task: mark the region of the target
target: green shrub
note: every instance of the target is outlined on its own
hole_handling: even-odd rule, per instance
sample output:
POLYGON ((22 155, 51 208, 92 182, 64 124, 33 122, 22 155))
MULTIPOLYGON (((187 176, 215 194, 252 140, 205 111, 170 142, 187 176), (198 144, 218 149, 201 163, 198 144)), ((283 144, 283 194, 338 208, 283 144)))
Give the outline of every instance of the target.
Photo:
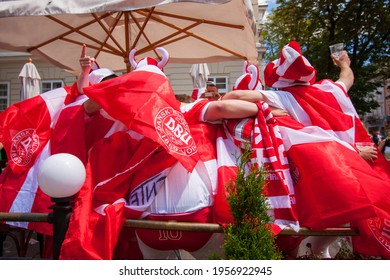
POLYGON ((227 187, 228 196, 227 200, 230 206, 234 221, 233 223, 226 227, 224 231, 226 235, 223 247, 227 259, 244 260, 272 260, 281 259, 282 255, 278 250, 275 243, 275 237, 270 228, 271 218, 268 213, 268 204, 264 194, 264 189, 266 186, 264 179, 264 170, 258 167, 257 163, 251 163, 251 151, 249 145, 244 150, 242 155, 237 160, 238 173, 236 179, 230 183, 227 187))

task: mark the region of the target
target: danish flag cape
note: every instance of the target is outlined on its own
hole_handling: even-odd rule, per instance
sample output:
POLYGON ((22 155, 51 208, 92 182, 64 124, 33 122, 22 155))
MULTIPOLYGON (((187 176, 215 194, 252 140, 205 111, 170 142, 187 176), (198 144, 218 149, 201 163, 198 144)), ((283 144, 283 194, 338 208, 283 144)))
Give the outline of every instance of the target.
MULTIPOLYGON (((57 123, 62 123, 70 117, 76 124, 81 121, 77 117, 77 107, 73 107, 69 110, 64 105, 65 98, 72 90, 71 86, 54 90, 12 105, 0 114, 1 141, 9 157, 9 164, 0 177, 0 212, 47 213, 49 211, 48 207, 52 204, 49 197, 40 190, 37 180, 38 169, 41 163, 51 154, 64 151, 73 153, 72 148, 66 145, 67 141, 58 146, 56 144, 59 139, 60 135, 53 137, 57 133, 55 128, 57 123)), ((45 223, 12 222, 8 222, 9 224, 20 227, 34 230, 41 233, 52 234, 51 226, 45 223)), ((84 142, 84 140, 80 134, 76 135, 70 132, 79 130, 74 127, 68 131, 64 125, 62 135, 67 137, 79 139, 84 142)), ((76 150, 80 150, 78 146, 76 150)))
MULTIPOLYGON (((75 155, 86 165, 87 159, 87 150, 96 143, 96 138, 101 138, 112 125, 114 121, 103 118, 99 113, 85 122, 85 114, 82 104, 87 100, 86 96, 79 96, 76 84, 72 86, 56 89, 12 105, 0 114, 1 141, 9 156, 9 165, 2 173, 0 177, 0 212, 47 213, 52 203, 47 195, 42 192, 38 185, 37 176, 40 164, 52 154, 61 153, 69 153, 75 155)), ((42 233, 52 235, 52 226, 46 223, 24 222, 8 222, 8 224, 33 230, 42 233)))
POLYGON ((347 223, 359 226, 360 236, 354 239, 354 249, 361 253, 375 255, 390 258, 390 240, 389 236, 390 206, 390 165, 379 151, 377 160, 369 163, 359 156, 355 148, 355 142, 372 142, 356 112, 343 84, 324 79, 314 84, 316 71, 301 54, 299 44, 295 42, 291 42, 281 50, 280 58, 268 64, 265 70, 265 81, 268 86, 280 88, 284 91, 277 91, 274 100, 283 100, 292 118, 277 118, 291 167, 291 172, 295 181, 295 190, 297 202, 297 212, 300 225, 318 228, 338 226, 347 223))
POLYGON ((68 259, 112 259, 113 253, 124 218, 140 218, 145 210, 151 202, 172 165, 178 161, 191 172, 194 168, 199 158, 195 143, 187 124, 179 108, 180 104, 175 98, 169 83, 164 74, 156 67, 145 66, 141 70, 137 70, 117 78, 83 89, 86 94, 98 102, 107 113, 121 124, 113 127, 109 134, 94 145, 90 152, 87 168, 87 181, 80 192, 70 224, 66 239, 63 244, 61 258, 68 259), (130 203, 136 201, 136 206, 129 207, 130 203), (80 246, 85 249, 80 252, 80 246))
MULTIPOLYGON (((170 149, 172 144, 162 143, 159 133, 159 113, 163 107, 166 114, 177 118, 177 104, 166 77, 159 72, 143 70, 132 72, 121 77, 84 89, 87 95, 96 100, 112 116, 125 125, 127 129, 119 129, 97 142, 91 150, 87 166, 87 179, 78 197, 61 253, 61 259, 101 259, 124 258, 140 258, 137 244, 128 241, 135 236, 133 230, 121 237, 124 218, 136 218, 165 219, 161 216, 146 211, 161 187, 173 165, 178 162, 192 171, 197 161, 188 156, 182 157, 170 149), (131 247, 131 252, 138 252, 131 255, 117 252, 124 243, 126 248, 131 247)), ((214 182, 213 176, 217 177, 215 189, 211 195, 212 205, 190 213, 167 213, 166 218, 185 221, 228 223, 232 221, 229 207, 227 203, 225 187, 234 177, 237 171, 235 156, 240 153, 240 145, 221 124, 208 124, 200 121, 202 112, 209 101, 201 100, 186 106, 183 110, 184 119, 176 118, 183 128, 189 127, 188 135, 192 136, 196 145, 196 157, 208 166, 216 166, 209 169, 210 182, 214 182)), ((299 227, 290 203, 288 180, 288 166, 283 160, 283 152, 281 140, 268 107, 264 104, 264 108, 260 105, 259 122, 251 128, 257 131, 252 139, 257 148, 254 157, 260 162, 267 162, 274 172, 268 181, 276 181, 268 193, 275 223, 275 234, 286 226, 299 227)), ((169 244, 158 239, 158 249, 167 249, 184 248, 191 251, 200 249, 210 237, 209 233, 183 233, 182 238, 169 244)), ((149 240, 141 239, 149 244, 156 233, 150 231, 145 235, 145 230, 137 230, 138 236, 146 236, 149 240)), ((190 206, 197 202, 189 201, 190 206)), ((173 196, 176 190, 170 190, 173 196)), ((169 124, 171 119, 167 118, 169 124)))

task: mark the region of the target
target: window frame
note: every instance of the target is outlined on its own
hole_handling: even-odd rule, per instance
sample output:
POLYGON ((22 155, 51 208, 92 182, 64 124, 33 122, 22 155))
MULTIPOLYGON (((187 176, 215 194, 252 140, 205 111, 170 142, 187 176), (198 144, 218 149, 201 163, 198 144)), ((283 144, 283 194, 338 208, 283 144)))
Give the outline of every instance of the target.
POLYGON ((64 87, 64 83, 63 80, 41 80, 40 83, 40 93, 42 93, 55 89, 59 88, 64 87), (43 88, 43 84, 49 84, 50 82, 50 90, 43 91, 44 87, 43 88), (53 88, 53 84, 55 83, 61 83, 61 86, 59 87, 53 88))
POLYGON ((2 100, 6 100, 6 107, 4 108, 1 107, 1 103, 0 106, 0 112, 4 111, 4 110, 10 106, 10 87, 11 83, 9 82, 4 81, 0 81, 0 85, 6 85, 7 88, 6 89, 7 91, 6 96, 0 96, 1 101, 2 100))
POLYGON ((228 76, 224 76, 220 75, 221 76, 208 76, 208 82, 213 82, 217 86, 219 94, 224 94, 228 92, 229 92, 229 78, 228 76), (217 83, 217 79, 224 79, 225 81, 224 83, 218 82, 217 83))

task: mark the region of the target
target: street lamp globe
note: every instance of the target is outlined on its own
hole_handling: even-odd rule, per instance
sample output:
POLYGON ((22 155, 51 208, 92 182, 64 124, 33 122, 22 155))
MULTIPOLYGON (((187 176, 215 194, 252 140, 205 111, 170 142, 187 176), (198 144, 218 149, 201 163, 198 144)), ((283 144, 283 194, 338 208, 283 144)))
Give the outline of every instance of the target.
POLYGON ((55 154, 45 159, 39 168, 38 173, 38 184, 44 193, 53 198, 61 198, 70 197, 76 194, 81 188, 84 183, 86 176, 85 168, 82 162, 74 155, 66 153, 58 153, 60 154, 55 154))

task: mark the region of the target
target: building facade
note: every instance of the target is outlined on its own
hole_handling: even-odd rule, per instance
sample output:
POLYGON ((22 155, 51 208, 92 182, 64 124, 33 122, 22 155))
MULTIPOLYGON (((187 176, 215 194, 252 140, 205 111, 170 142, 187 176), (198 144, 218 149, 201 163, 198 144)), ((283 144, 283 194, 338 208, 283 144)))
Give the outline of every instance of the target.
POLYGON ((376 100, 380 106, 369 113, 365 115, 363 120, 368 130, 374 129, 378 129, 383 131, 390 129, 390 94, 388 89, 390 80, 388 79, 384 81, 384 86, 379 89, 380 94, 376 95, 376 100))

